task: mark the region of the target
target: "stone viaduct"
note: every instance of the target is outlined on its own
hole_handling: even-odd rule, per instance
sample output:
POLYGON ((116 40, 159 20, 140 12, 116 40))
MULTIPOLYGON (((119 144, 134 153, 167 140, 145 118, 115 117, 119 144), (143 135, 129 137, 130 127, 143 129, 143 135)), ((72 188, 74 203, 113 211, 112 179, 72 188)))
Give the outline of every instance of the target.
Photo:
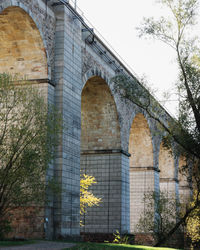
MULTIPOLYGON (((83 219, 85 226, 81 231, 89 233, 112 233, 117 229, 121 232, 135 232, 140 213, 144 213, 145 205, 142 200, 144 192, 151 190, 167 189, 178 197, 189 194, 190 190, 185 180, 178 175, 178 169, 182 160, 172 155, 162 146, 163 133, 159 129, 156 123, 146 112, 129 101, 122 99, 119 94, 114 91, 114 86, 110 79, 122 72, 134 79, 136 79, 116 56, 98 37, 87 25, 84 20, 66 0, 0 0, 0 72, 7 72, 25 75, 28 80, 36 82, 43 91, 48 101, 55 104, 61 112, 64 124, 60 144, 55 161, 48 171, 47 176, 54 176, 59 182, 62 187, 62 193, 53 198, 51 202, 43 207, 36 217, 22 219, 18 213, 15 218, 15 235, 27 237, 41 237, 50 238, 55 237, 78 236, 80 232, 79 222, 80 218, 79 211, 80 171, 95 176, 98 182, 92 191, 103 200, 100 206, 89 210, 83 219)), ((170 117, 166 111, 165 116, 160 118, 166 123, 170 117)))

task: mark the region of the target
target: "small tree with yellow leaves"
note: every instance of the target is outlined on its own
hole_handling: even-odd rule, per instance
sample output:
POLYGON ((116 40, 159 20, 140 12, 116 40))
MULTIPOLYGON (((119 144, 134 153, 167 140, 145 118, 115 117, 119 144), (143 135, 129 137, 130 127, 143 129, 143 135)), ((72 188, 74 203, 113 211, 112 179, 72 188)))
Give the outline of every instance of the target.
MULTIPOLYGON (((89 189, 93 184, 97 183, 95 177, 84 174, 81 175, 80 184, 80 214, 82 215, 87 212, 86 211, 87 207, 98 206, 101 201, 101 198, 97 198, 89 189)), ((82 221, 80 224, 83 226, 82 221)))

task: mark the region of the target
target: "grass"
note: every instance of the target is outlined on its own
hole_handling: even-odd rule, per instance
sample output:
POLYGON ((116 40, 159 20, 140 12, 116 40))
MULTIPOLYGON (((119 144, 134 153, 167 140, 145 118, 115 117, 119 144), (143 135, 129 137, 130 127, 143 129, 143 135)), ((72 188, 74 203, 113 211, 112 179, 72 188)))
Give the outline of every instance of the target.
MULTIPOLYGON (((73 243, 78 244, 74 247, 70 248, 72 250, 104 250, 115 249, 122 250, 133 249, 144 250, 176 250, 172 248, 163 248, 165 247, 158 248, 145 246, 137 245, 126 245, 122 244, 104 243, 90 243, 86 242, 82 243, 73 242, 73 243)), ((38 242, 33 240, 21 241, 12 241, 6 240, 4 241, 0 241, 0 246, 19 246, 29 244, 33 244, 38 242)), ((65 250, 69 249, 69 248, 68 248, 65 250)), ((60 242, 59 240, 58 242, 60 242)), ((62 242, 64 242, 63 240, 62 242)))
POLYGON ((166 248, 162 247, 160 248, 150 247, 138 245, 125 245, 121 244, 103 243, 79 243, 74 247, 69 249, 76 250, 96 250, 94 249, 102 250, 113 249, 124 250, 130 249, 147 250, 172 250, 172 248, 166 248))
POLYGON ((33 244, 37 241, 30 240, 22 241, 18 240, 20 241, 13 241, 15 240, 9 241, 11 240, 7 240, 1 241, 0 239, 0 246, 19 246, 29 244, 33 244))

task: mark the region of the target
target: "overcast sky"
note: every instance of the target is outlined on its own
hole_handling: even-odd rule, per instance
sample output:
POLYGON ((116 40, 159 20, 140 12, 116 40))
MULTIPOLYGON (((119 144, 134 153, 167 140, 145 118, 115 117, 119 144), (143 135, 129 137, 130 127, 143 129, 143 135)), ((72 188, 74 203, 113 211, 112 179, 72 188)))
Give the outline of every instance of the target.
MULTIPOLYGON (((165 10, 161 8, 160 4, 155 4, 155 0, 122 0, 124 1, 116 0, 77 0, 77 5, 83 12, 86 17, 100 33, 112 46, 118 53, 129 65, 139 77, 146 75, 149 84, 153 89, 157 89, 156 95, 158 96, 158 99, 163 100, 162 93, 169 90, 175 93, 174 86, 177 76, 177 70, 175 52, 170 48, 160 42, 138 38, 138 33, 136 29, 142 21, 143 17, 149 17, 151 16, 158 17, 162 14, 166 14, 165 10)), ((168 110, 175 114, 175 102, 171 101, 166 104, 168 110)), ((171 100, 177 99, 177 96, 172 96, 171 100)))

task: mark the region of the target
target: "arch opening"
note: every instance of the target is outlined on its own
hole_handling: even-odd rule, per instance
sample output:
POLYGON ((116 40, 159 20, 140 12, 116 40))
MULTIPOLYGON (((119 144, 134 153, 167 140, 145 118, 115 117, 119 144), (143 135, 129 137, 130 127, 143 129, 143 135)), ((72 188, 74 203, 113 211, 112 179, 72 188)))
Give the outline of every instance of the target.
POLYGON ((131 154, 130 163, 130 167, 144 167, 153 166, 153 149, 151 135, 149 127, 147 121, 143 115, 141 114, 137 114, 134 119, 130 130, 129 145, 129 153, 131 154))
POLYGON ((129 143, 129 153, 131 154, 130 161, 130 229, 133 234, 137 231, 136 226, 138 224, 140 216, 145 213, 145 205, 143 199, 144 195, 147 191, 154 190, 154 179, 153 156, 153 148, 151 134, 146 118, 141 114, 137 114, 134 119, 130 130, 129 143))
POLYGON ((111 233, 117 228, 121 231, 120 227, 121 221, 120 211, 121 207, 120 193, 121 189, 120 185, 121 177, 121 155, 120 150, 121 146, 120 129, 115 101, 107 84, 101 77, 95 76, 87 81, 82 91, 81 102, 81 172, 96 177, 97 184, 93 185, 92 190, 94 194, 102 199, 102 201, 98 207, 88 208, 86 213, 82 218, 83 223, 82 232, 99 233, 111 233), (113 218, 114 215, 115 221, 113 218))
POLYGON ((99 77, 93 77, 88 80, 82 92, 81 111, 81 150, 106 150, 119 149, 121 144, 120 139, 120 131, 115 103, 110 91, 109 87, 103 79, 99 77))
POLYGON ((30 16, 22 9, 16 6, 12 6, 7 8, 0 13, 0 73, 4 72, 9 73, 13 75, 17 74, 28 79, 46 79, 48 75, 47 72, 47 62, 46 53, 43 42, 38 29, 36 25, 30 16))

